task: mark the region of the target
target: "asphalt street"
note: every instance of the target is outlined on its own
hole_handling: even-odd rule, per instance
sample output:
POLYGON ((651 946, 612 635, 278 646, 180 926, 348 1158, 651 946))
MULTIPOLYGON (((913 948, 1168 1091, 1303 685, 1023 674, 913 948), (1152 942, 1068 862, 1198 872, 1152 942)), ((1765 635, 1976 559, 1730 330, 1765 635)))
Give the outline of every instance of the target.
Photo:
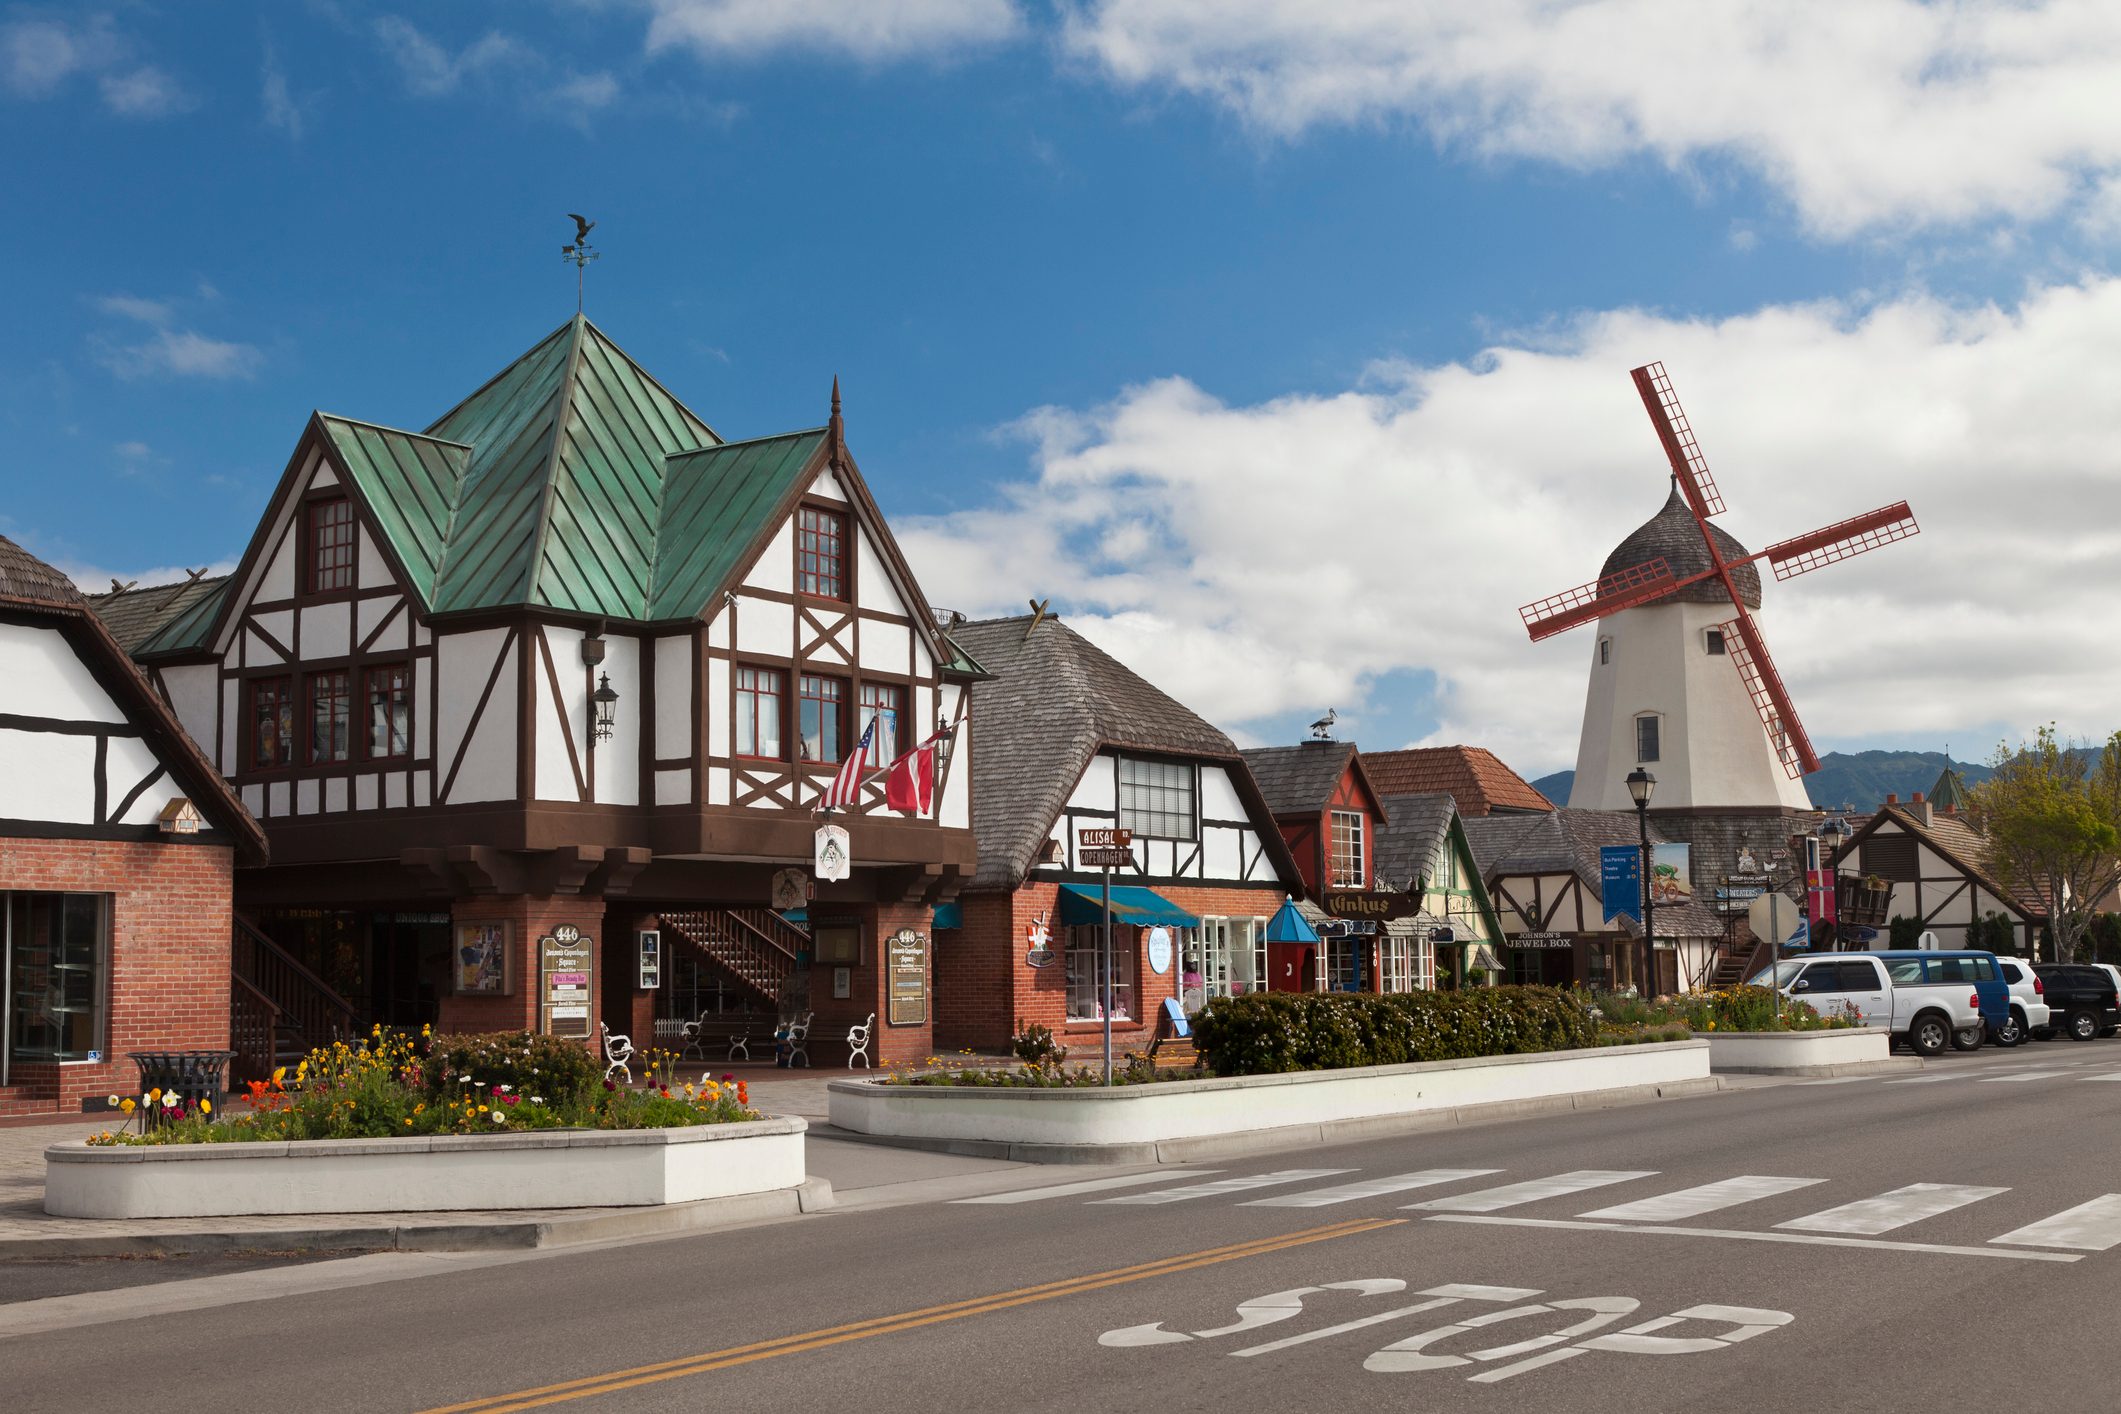
POLYGON ((2121 1040, 1958 1055, 1922 1071, 1834 1082, 1756 1083, 1722 1094, 1154 1170, 963 1164, 947 1178, 878 1184, 836 1211, 741 1230, 589 1250, 448 1259, 382 1254, 301 1268, 311 1285, 344 1268, 349 1286, 289 1292, 274 1272, 225 1276, 228 1304, 0 1339, 10 1410, 597 1410, 1383 1410, 1916 1410, 2019 1394, 2061 1408, 2115 1408, 2121 1255, 2121 1040))

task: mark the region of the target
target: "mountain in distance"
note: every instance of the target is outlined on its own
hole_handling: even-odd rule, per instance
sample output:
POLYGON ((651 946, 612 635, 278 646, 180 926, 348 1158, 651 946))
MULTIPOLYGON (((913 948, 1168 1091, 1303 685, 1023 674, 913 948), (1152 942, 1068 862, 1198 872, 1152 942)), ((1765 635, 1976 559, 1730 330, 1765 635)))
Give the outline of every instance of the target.
MULTIPOLYGON (((1830 752, 1821 757, 1821 770, 1805 778, 1806 790, 1814 803, 1827 810, 1848 806, 1861 813, 1874 812, 1891 793, 1906 801, 1917 792, 1928 792, 1942 773, 1947 759, 1944 752, 1870 750, 1856 753, 1830 752)), ((1567 769, 1536 780, 1531 784, 1558 805, 1566 805, 1575 772, 1567 769)), ((1972 787, 1988 779, 1993 772, 1988 767, 1957 760, 1951 762, 1965 784, 1972 787)))

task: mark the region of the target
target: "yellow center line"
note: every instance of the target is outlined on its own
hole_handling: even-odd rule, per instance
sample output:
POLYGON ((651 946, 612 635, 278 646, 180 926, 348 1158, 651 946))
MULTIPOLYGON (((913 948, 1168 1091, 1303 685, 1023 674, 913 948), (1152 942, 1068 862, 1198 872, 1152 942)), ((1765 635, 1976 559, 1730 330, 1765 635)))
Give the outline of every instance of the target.
POLYGON ((1165 1258, 1154 1261, 724 1349, 431 1409, 423 1414, 502 1414, 575 1400, 730 1367, 1123 1284, 1402 1224, 1405 1219, 1355 1219, 1329 1225, 1165 1258))

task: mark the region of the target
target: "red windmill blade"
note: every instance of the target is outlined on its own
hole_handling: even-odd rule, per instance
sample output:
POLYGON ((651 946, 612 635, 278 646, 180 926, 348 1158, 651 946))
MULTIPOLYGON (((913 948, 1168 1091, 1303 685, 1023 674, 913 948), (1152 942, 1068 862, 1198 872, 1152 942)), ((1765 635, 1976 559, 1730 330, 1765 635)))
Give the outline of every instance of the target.
POLYGON ((1918 534, 1919 528, 1905 500, 1775 544, 1752 554, 1727 561, 1707 522, 1726 508, 1662 363, 1649 363, 1630 372, 1666 454, 1674 481, 1701 533, 1710 567, 1680 578, 1662 557, 1602 576, 1599 580, 1525 605, 1519 611, 1533 642, 1589 621, 1663 599, 1685 587, 1712 579, 1719 581, 1736 614, 1721 626, 1731 657, 1777 756, 1792 779, 1818 770, 1820 762, 1731 572, 1747 564, 1767 559, 1777 580, 1786 580, 1918 534))

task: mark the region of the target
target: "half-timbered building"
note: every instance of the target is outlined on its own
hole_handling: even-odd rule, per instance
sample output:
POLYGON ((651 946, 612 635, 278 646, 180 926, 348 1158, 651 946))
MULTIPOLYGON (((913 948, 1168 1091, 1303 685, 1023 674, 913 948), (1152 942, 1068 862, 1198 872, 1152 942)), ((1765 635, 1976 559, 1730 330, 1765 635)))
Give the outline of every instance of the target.
POLYGON ((1105 922, 1104 873, 1086 855, 1085 831, 1130 830, 1129 863, 1112 871, 1113 1029, 1120 1041, 1136 1046, 1150 1034, 1163 999, 1176 998, 1191 1012, 1208 999, 1264 989, 1268 981, 1267 923, 1287 897, 1303 887, 1302 876, 1241 754, 1226 735, 1051 616, 1038 615, 958 624, 948 635, 984 673, 969 689, 978 723, 979 768, 973 779, 973 822, 979 843, 978 866, 950 916, 939 922, 936 983, 939 1043, 954 1047, 1003 1048, 1021 1024, 1046 1025, 1070 1046, 1086 1046, 1104 1027, 1098 957, 1105 922))
POLYGON ((1891 890, 1886 916, 1915 919, 1924 931, 1935 932, 1941 948, 1965 947, 1969 925, 1995 914, 2008 920, 2017 953, 2033 958, 2046 955, 2038 949, 2049 919, 2036 894, 2009 888, 1994 865, 1986 836, 1952 804, 1940 807, 1919 792, 1905 803, 1892 794, 1833 857, 1837 865, 1853 865, 1862 877, 1883 880, 1891 890))
POLYGON ((216 770, 66 576, 0 537, 0 1116, 59 1112, 116 1089, 130 1094, 138 1076, 126 1053, 137 1050, 224 1050, 230 1035, 230 933, 232 876, 237 863, 256 867, 265 857, 265 837, 216 770))
POLYGON ((321 412, 308 419, 236 571, 141 643, 136 656, 272 838, 273 862, 238 877, 239 959, 318 1025, 434 1022, 453 1029, 531 1027, 586 1037, 599 1021, 637 1036, 702 1011, 814 1012, 820 1039, 877 1012, 880 1058, 926 1054, 930 1040, 924 969, 933 911, 973 872, 965 664, 955 657, 847 448, 836 383, 825 425, 730 442, 578 315, 418 432, 321 412), (851 877, 774 901, 775 875, 812 865, 815 806, 865 732, 872 778, 838 822, 850 831, 851 877), (936 760, 932 809, 913 817, 885 809, 882 769, 917 741, 953 728, 936 760), (886 951, 896 959, 898 1005, 887 1004, 886 951), (788 923, 789 903, 808 903, 805 926, 788 923))

